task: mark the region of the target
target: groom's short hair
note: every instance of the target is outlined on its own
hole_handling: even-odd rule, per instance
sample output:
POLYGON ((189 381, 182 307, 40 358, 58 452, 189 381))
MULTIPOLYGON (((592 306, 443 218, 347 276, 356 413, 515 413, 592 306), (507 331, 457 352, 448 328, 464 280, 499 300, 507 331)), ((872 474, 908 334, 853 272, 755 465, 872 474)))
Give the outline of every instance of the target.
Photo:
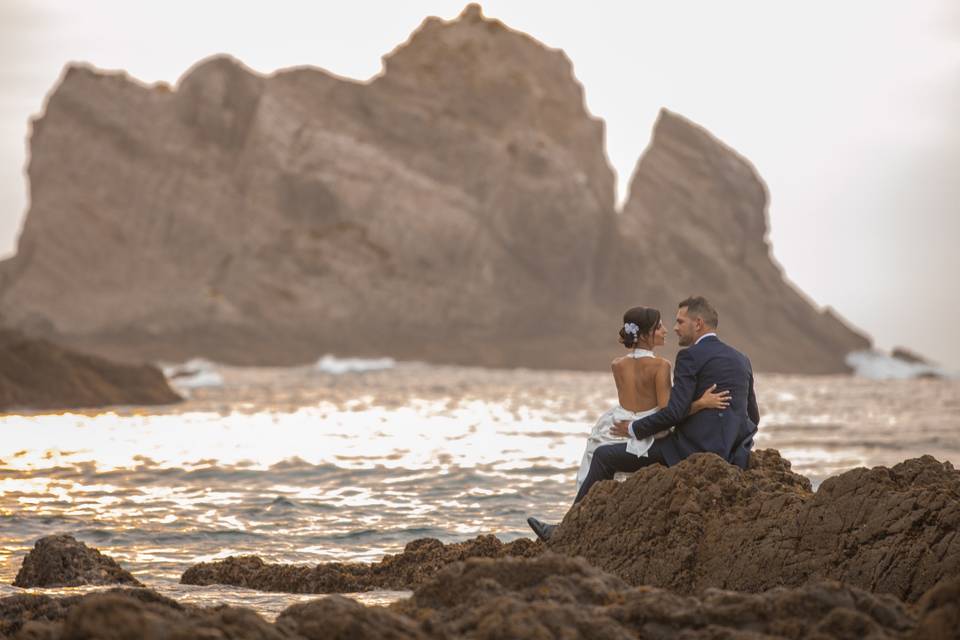
POLYGON ((707 299, 701 296, 691 296, 679 303, 678 308, 687 308, 687 315, 701 318, 706 326, 717 329, 719 320, 717 311, 710 303, 707 299))

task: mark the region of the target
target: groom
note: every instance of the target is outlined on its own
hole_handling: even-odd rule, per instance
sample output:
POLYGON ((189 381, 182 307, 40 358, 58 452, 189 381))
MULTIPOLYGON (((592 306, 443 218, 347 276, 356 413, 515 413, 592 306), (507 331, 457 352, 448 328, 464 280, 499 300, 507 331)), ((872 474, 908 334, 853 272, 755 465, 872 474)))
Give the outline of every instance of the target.
MULTIPOLYGON (((655 463, 671 466, 697 452, 713 452, 741 468, 746 468, 760 416, 754 390, 752 367, 748 358, 717 338, 718 313, 704 297, 690 297, 679 304, 674 330, 683 349, 678 353, 674 370, 674 382, 668 405, 653 415, 631 422, 617 422, 611 430, 611 435, 640 439, 646 438, 676 425, 667 436, 655 440, 646 456, 638 457, 627 452, 626 443, 602 445, 596 449, 588 473, 575 499, 574 504, 583 499, 595 482, 613 478, 616 472, 632 472, 655 463), (715 382, 719 391, 730 391, 730 407, 722 410, 709 409, 688 416, 691 403, 715 382)), ((540 539, 547 540, 557 525, 546 524, 534 518, 528 518, 528 523, 540 539)))

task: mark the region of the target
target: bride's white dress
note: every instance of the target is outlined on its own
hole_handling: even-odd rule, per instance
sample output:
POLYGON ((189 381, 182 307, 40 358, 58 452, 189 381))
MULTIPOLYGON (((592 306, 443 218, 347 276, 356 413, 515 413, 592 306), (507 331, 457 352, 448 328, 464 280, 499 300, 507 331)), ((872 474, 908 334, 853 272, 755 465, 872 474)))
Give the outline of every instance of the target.
MULTIPOLYGON (((616 421, 636 420, 656 413, 660 409, 656 408, 641 412, 635 412, 629 411, 618 405, 602 414, 588 437, 585 450, 577 477, 576 492, 580 487, 586 478, 595 450, 601 445, 627 443, 627 452, 640 457, 645 456, 654 442, 654 436, 640 439, 612 436, 610 430, 616 421)), ((636 349, 627 356, 635 358, 655 357, 653 352, 645 349, 636 349)))

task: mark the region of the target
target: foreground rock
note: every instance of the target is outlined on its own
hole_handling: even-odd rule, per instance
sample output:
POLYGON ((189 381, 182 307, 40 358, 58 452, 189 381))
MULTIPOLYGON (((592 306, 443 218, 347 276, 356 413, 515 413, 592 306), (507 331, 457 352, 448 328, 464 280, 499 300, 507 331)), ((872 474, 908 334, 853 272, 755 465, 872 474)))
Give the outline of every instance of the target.
POLYGON ((592 564, 636 585, 646 584, 690 595, 712 587, 757 593, 779 586, 798 586, 829 578, 869 592, 890 594, 913 603, 940 580, 960 573, 960 471, 929 456, 905 461, 891 468, 857 469, 826 479, 814 494, 807 479, 792 472, 789 464, 774 450, 754 451, 748 471, 742 471, 711 454, 698 454, 672 468, 656 466, 642 470, 622 483, 607 482, 596 485, 585 500, 568 512, 548 548, 566 555, 583 556, 592 564))
POLYGON ((162 372, 152 365, 125 365, 60 347, 45 340, 29 338, 20 332, 0 329, 0 412, 20 408, 50 410, 56 409, 100 407, 111 405, 151 405, 175 403, 182 400, 169 386, 162 372))
POLYGON ((384 58, 384 72, 366 84, 346 80, 309 66, 283 70, 265 78, 226 56, 200 61, 173 86, 145 86, 125 75, 74 64, 66 69, 30 136, 30 206, 15 257, 0 264, 0 311, 15 325, 112 357, 181 362, 197 356, 242 365, 310 362, 325 353, 470 364, 601 369, 617 351, 618 320, 625 308, 643 303, 673 314, 678 299, 697 291, 710 295, 721 311, 721 327, 731 342, 752 356, 755 369, 815 373, 848 371, 843 354, 868 347, 870 342, 831 314, 818 311, 786 282, 769 255, 766 188, 751 164, 695 124, 665 111, 633 179, 623 216, 615 210, 615 178, 605 156, 603 123, 585 109, 584 93, 566 55, 483 15, 475 4, 452 22, 429 17, 407 41, 384 58))
POLYGON ((855 638, 904 638, 916 625, 908 609, 896 598, 875 595, 835 583, 816 583, 796 589, 778 588, 762 594, 748 594, 709 589, 701 598, 685 597, 661 589, 629 586, 617 578, 590 566, 586 561, 550 554, 532 560, 502 561, 473 560, 451 566, 440 572, 434 580, 417 590, 410 600, 397 603, 393 608, 443 631, 447 637, 491 638, 549 638, 553 637, 666 639, 673 638, 855 638))
POLYGON ((266 564, 257 556, 232 557, 210 563, 201 563, 188 568, 181 577, 181 584, 201 585, 223 584, 267 591, 298 593, 345 593, 366 591, 375 589, 398 590, 412 589, 432 577, 444 566, 470 558, 530 557, 542 553, 542 545, 525 538, 505 544, 492 535, 486 535, 461 543, 443 544, 439 540, 428 538, 415 540, 407 544, 402 554, 388 555, 377 563, 325 563, 314 566, 300 565, 266 564))
POLYGON ((184 606, 147 590, 124 590, 55 600, 41 596, 17 596, 0 599, 0 636, 22 639, 111 638, 246 638, 332 640, 459 638, 551 638, 740 639, 779 638, 820 640, 860 638, 910 640, 955 638, 958 621, 956 601, 960 577, 937 585, 914 611, 892 596, 879 596, 833 582, 821 582, 798 588, 777 588, 758 595, 709 589, 701 598, 680 596, 661 589, 630 586, 580 560, 547 553, 537 558, 474 559, 449 565, 425 582, 409 599, 385 608, 367 607, 343 597, 333 596, 291 606, 282 612, 272 625, 248 609, 225 607, 206 609, 184 606))
POLYGON ((105 585, 118 584, 142 586, 129 572, 120 567, 116 561, 68 535, 55 535, 42 538, 36 542, 34 547, 25 558, 13 584, 18 587, 31 588, 72 587, 90 585, 105 585))

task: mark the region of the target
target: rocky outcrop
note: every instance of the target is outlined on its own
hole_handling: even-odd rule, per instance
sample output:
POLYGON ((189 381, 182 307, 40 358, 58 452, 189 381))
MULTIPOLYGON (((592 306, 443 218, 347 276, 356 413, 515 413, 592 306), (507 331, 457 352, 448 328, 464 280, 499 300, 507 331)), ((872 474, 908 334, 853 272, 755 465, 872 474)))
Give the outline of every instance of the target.
POLYGON ((624 482, 600 482, 583 501, 569 511, 548 546, 554 552, 585 557, 591 564, 617 575, 631 584, 666 588, 680 594, 694 594, 713 587, 757 593, 780 586, 800 586, 828 578, 869 592, 890 594, 913 603, 940 580, 960 574, 960 471, 929 456, 905 461, 891 468, 856 469, 825 480, 814 494, 807 479, 790 471, 790 465, 775 450, 754 451, 748 470, 742 471, 712 454, 698 454, 673 467, 652 466, 638 472, 624 482))
POLYGON ((598 283, 600 293, 610 306, 627 308, 639 299, 673 317, 678 300, 693 292, 714 300, 720 313, 720 329, 725 340, 743 349, 751 358, 756 370, 825 373, 845 370, 845 354, 870 347, 868 340, 849 329, 833 310, 819 311, 787 280, 778 264, 771 259, 766 211, 769 199, 766 187, 751 163, 698 126, 679 115, 663 110, 656 124, 650 145, 639 161, 631 181, 629 195, 618 223, 618 252, 606 254, 609 260, 598 283))
POLYGON ((367 607, 343 597, 333 596, 294 605, 283 611, 272 625, 248 609, 229 607, 201 608, 184 606, 147 590, 124 590, 58 599, 23 595, 0 599, 0 635, 19 639, 216 637, 321 640, 488 638, 562 638, 735 639, 777 638, 821 640, 859 638, 911 640, 920 638, 937 640, 956 637, 956 579, 939 584, 920 602, 927 604, 913 610, 891 596, 879 596, 833 582, 819 582, 799 588, 776 588, 757 595, 711 589, 701 597, 679 596, 663 589, 630 586, 580 560, 549 554, 536 558, 473 559, 447 566, 424 584, 411 597, 388 608, 367 607))
POLYGON ((120 584, 142 586, 130 573, 121 567, 116 561, 68 535, 51 535, 38 540, 25 558, 13 584, 18 587, 31 588, 71 587, 89 585, 101 585, 120 584))
POLYGON ((345 593, 366 591, 375 589, 404 590, 413 588, 430 578, 446 565, 469 558, 528 557, 539 554, 543 546, 528 539, 521 539, 505 544, 492 535, 485 535, 460 543, 443 544, 439 540, 428 538, 415 540, 407 544, 402 553, 387 556, 375 563, 324 563, 313 566, 299 565, 266 564, 257 556, 230 557, 216 562, 198 564, 187 569, 181 577, 181 584, 203 585, 223 584, 267 591, 298 593, 345 593))
POLYGON ((169 386, 162 372, 152 365, 125 365, 60 347, 45 340, 29 338, 19 332, 0 329, 0 412, 21 408, 46 410, 55 409, 100 407, 110 405, 152 405, 174 403, 182 400, 169 386))
POLYGON ((548 554, 534 560, 472 560, 451 566, 439 573, 435 579, 417 590, 411 599, 397 603, 394 608, 445 633, 446 637, 485 638, 643 638, 651 640, 677 638, 851 638, 855 637, 900 638, 911 632, 916 624, 908 609, 895 598, 869 594, 861 590, 829 582, 814 583, 797 589, 777 588, 762 594, 749 594, 711 589, 699 598, 681 596, 662 589, 629 586, 613 576, 593 568, 586 561, 548 554))
POLYGON ((352 82, 306 66, 265 77, 222 55, 197 64, 174 86, 144 86, 124 75, 71 64, 32 128, 29 171, 31 203, 15 257, 0 265, 0 312, 16 326, 109 356, 182 362, 196 355, 241 365, 303 363, 325 353, 475 364, 600 369, 618 352, 617 327, 624 308, 642 303, 660 305, 669 317, 682 296, 705 291, 721 309, 722 331, 762 369, 804 372, 846 371, 844 352, 868 343, 829 313, 819 313, 783 280, 766 244, 766 191, 753 169, 736 154, 684 119, 664 114, 633 181, 630 201, 620 217, 614 206, 614 176, 605 158, 602 123, 586 111, 583 92, 565 55, 482 15, 472 4, 453 22, 429 17, 408 41, 385 57, 383 73, 367 83, 352 82))

